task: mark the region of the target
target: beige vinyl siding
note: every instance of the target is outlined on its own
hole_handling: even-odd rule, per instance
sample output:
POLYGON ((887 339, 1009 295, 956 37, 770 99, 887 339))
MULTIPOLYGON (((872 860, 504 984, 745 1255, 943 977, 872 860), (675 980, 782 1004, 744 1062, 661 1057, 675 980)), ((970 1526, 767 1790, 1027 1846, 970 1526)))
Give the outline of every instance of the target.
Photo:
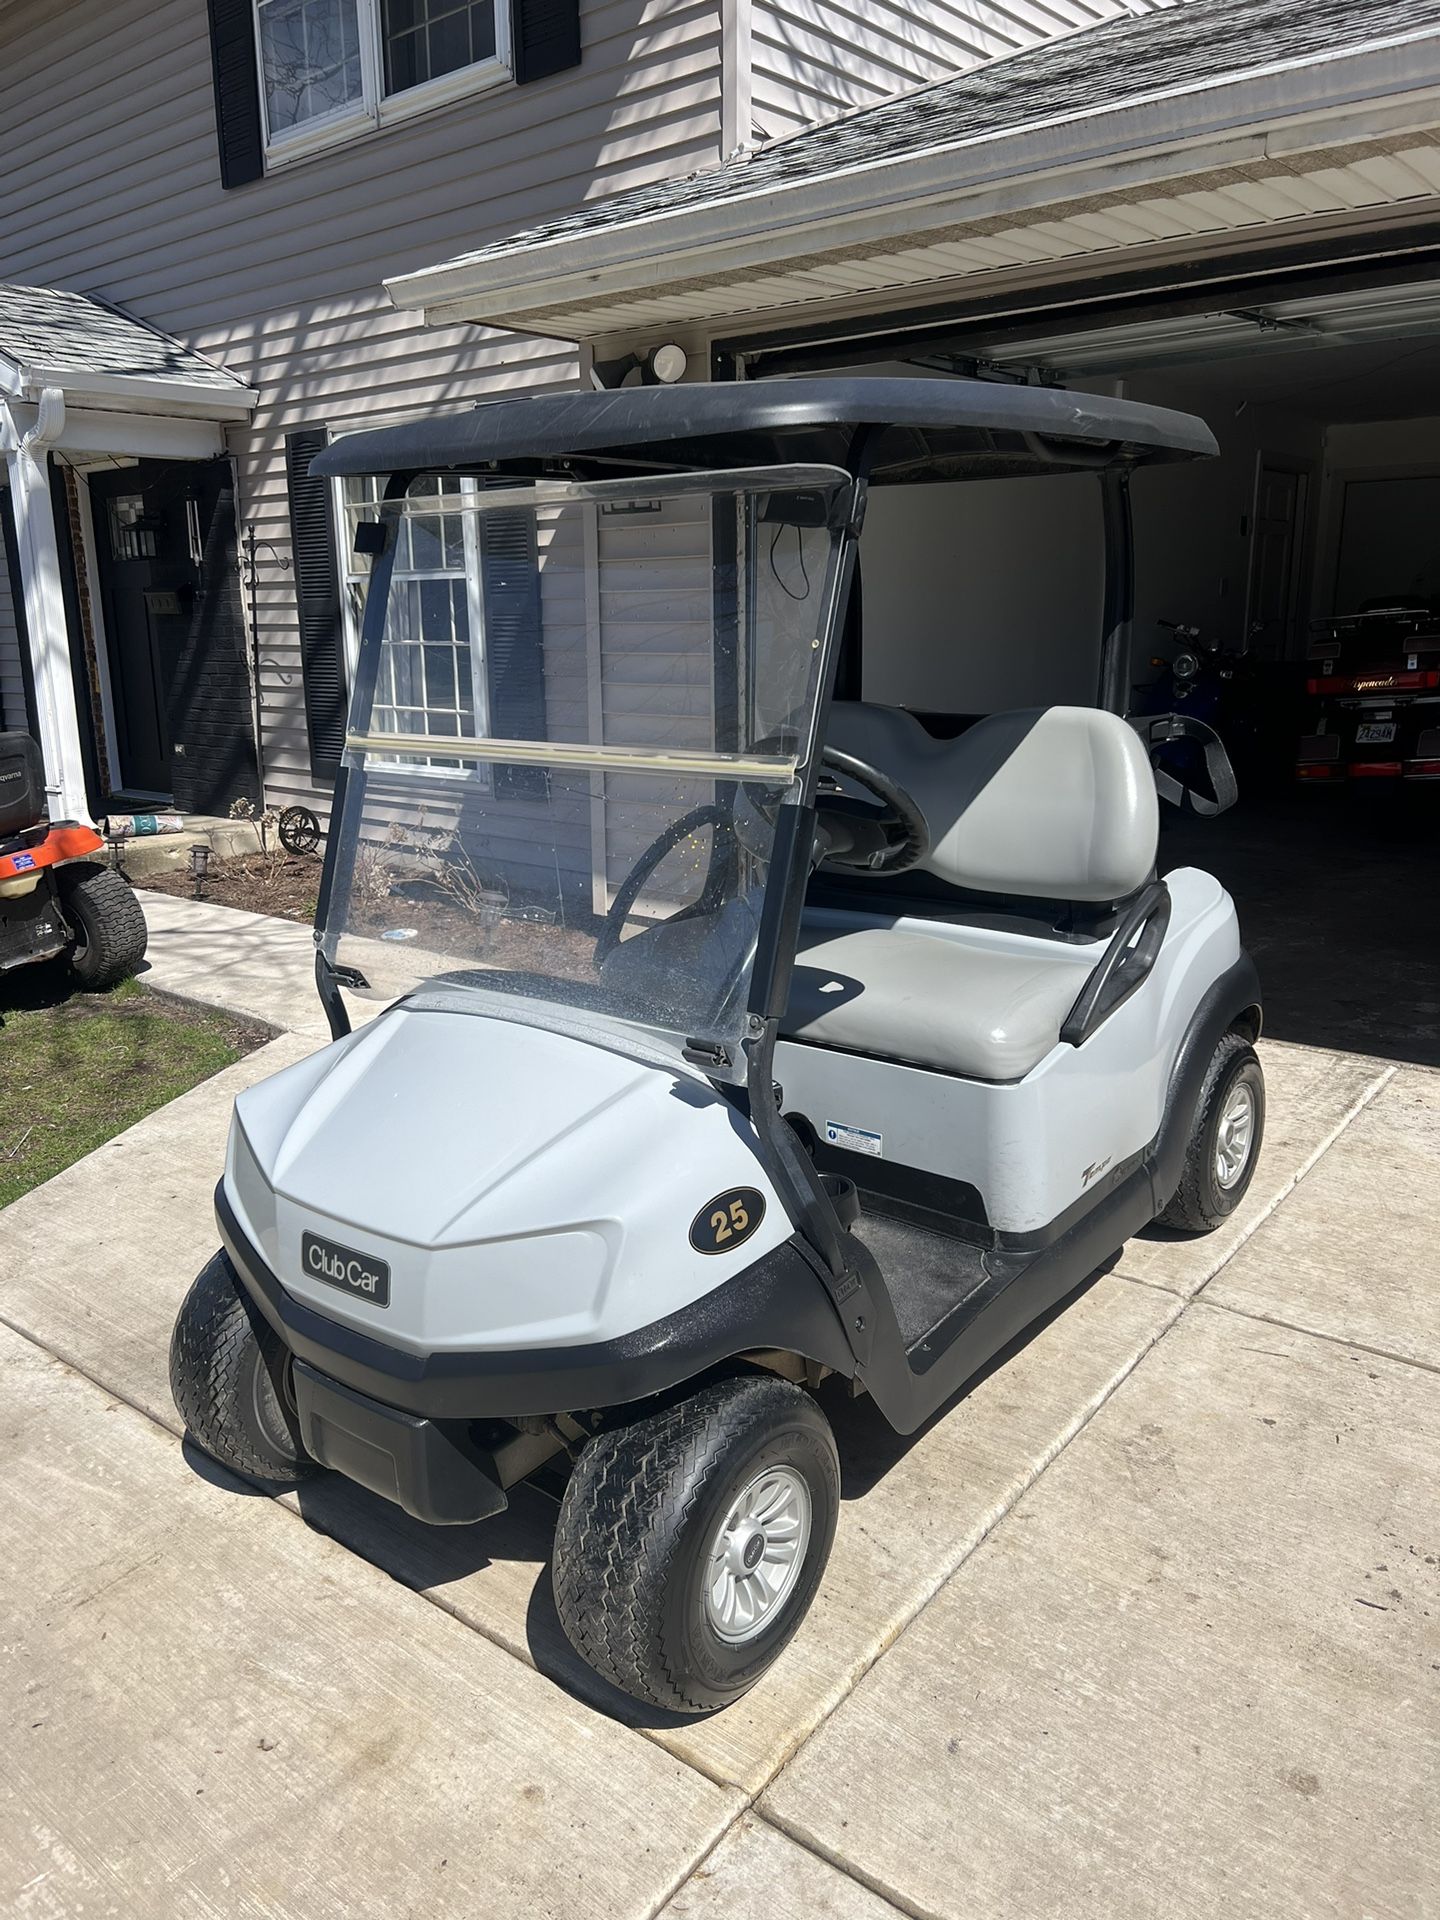
MULTIPOLYGON (((581 743, 589 737, 590 636, 585 573, 585 524, 589 509, 573 507, 546 510, 537 515, 537 554, 539 558, 545 692, 546 739, 581 743)), ((529 821, 534 843, 553 847, 552 884, 570 900, 587 905, 593 864, 591 775, 551 770, 548 779, 549 792, 547 801, 511 801, 511 808, 530 808, 529 821), (533 808, 548 807, 547 828, 537 834, 533 808)))
POLYGON ((112 0, 103 8, 57 0, 15 0, 0 12, 0 142, 7 162, 0 206, 0 278, 98 293, 230 368, 262 395, 253 426, 226 435, 238 469, 240 523, 253 523, 260 545, 257 618, 265 697, 267 788, 271 804, 326 803, 310 786, 285 482, 284 434, 302 427, 353 428, 522 388, 574 383, 575 349, 468 326, 431 330, 390 306, 380 283, 601 196, 718 161, 720 148, 720 36, 718 0, 584 0, 580 67, 522 89, 506 84, 287 166, 262 181, 226 192, 219 181, 205 0, 112 0))
POLYGON ((6 552, 4 526, 0 520, 0 726, 8 730, 25 730, 27 725, 20 651, 20 641, 6 552))
MULTIPOLYGON (((599 739, 608 744, 709 749, 714 746, 712 561, 708 500, 680 497, 663 503, 655 514, 597 514, 599 739)), ((612 894, 653 840, 684 812, 713 798, 713 783, 621 774, 604 775, 603 880, 612 894)), ((691 877, 681 870, 684 850, 663 863, 645 897, 654 901, 682 895, 691 877)), ((597 907, 609 904, 597 885, 597 907)))
POLYGON ((1120 15, 1154 12, 1181 0, 754 0, 752 19, 752 117, 757 137, 775 138, 1033 44, 1120 15))

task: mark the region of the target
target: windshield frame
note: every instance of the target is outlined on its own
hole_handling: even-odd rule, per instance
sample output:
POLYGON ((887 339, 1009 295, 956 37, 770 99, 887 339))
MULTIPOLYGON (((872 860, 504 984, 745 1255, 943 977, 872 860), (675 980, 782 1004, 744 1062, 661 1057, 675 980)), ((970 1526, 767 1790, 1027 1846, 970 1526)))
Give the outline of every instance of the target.
MULTIPOLYGON (((659 773, 763 784, 778 793, 780 815, 787 818, 808 803, 814 780, 864 497, 864 479, 837 466, 788 463, 586 480, 563 478, 513 479, 480 467, 473 476, 489 483, 460 508, 453 495, 412 491, 425 474, 390 474, 373 520, 384 532, 370 536, 371 564, 341 765, 331 814, 337 828, 329 839, 316 916, 317 973, 333 1029, 336 1024, 334 983, 360 985, 356 971, 336 964, 333 904, 348 897, 360 835, 347 832, 346 789, 352 776, 364 774, 370 754, 441 752, 463 762, 569 767, 579 772, 659 773), (400 735, 357 730, 357 717, 372 712, 389 614, 401 520, 411 514, 446 513, 651 501, 658 496, 722 498, 810 490, 827 495, 825 517, 812 523, 829 534, 827 569, 806 648, 815 655, 796 736, 783 752, 708 752, 482 736, 400 735)), ((673 1029, 523 996, 507 996, 503 1017, 560 1029, 645 1059, 679 1065, 673 1029)), ((805 872, 797 872, 787 832, 761 882, 761 928, 748 971, 772 979, 771 929, 797 921, 786 901, 805 886, 805 872)), ((443 992, 449 1005, 472 990, 451 978, 438 976, 401 995, 407 1003, 443 992)), ((744 1080, 743 1044, 703 1063, 706 1074, 726 1080, 744 1080)), ((735 591, 745 595, 758 561, 752 552, 735 578, 735 591)), ((472 997, 477 1011, 501 1012, 478 979, 472 997)), ((754 979, 743 1005, 754 1006, 754 979)))

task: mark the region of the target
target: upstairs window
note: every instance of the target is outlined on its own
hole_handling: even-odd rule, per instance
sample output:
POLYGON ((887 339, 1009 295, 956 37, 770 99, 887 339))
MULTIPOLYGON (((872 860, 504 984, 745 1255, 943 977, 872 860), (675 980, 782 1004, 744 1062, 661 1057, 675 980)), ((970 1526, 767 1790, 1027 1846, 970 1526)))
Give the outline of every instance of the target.
POLYGON ((509 7, 494 0, 254 0, 266 151, 271 164, 510 77, 509 7))
POLYGON ((379 0, 385 92, 389 97, 456 72, 497 60, 495 0, 386 0, 379 0))

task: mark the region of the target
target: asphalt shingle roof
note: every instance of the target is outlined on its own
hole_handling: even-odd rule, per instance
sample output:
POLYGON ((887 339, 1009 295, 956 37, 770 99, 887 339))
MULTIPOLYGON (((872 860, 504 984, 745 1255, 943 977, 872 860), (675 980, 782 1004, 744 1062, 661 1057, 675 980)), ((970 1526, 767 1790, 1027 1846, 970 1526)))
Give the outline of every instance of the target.
POLYGON ((616 227, 659 214, 715 205, 862 165, 1121 105, 1126 102, 1440 25, 1437 0, 1192 0, 1161 13, 1119 18, 1010 55, 778 142, 720 167, 626 192, 458 257, 450 265, 504 258, 556 240, 616 227))
POLYGON ((123 375, 228 390, 243 388, 243 383, 230 372, 93 296, 68 291, 0 283, 0 355, 22 368, 80 376, 88 374, 123 375))

